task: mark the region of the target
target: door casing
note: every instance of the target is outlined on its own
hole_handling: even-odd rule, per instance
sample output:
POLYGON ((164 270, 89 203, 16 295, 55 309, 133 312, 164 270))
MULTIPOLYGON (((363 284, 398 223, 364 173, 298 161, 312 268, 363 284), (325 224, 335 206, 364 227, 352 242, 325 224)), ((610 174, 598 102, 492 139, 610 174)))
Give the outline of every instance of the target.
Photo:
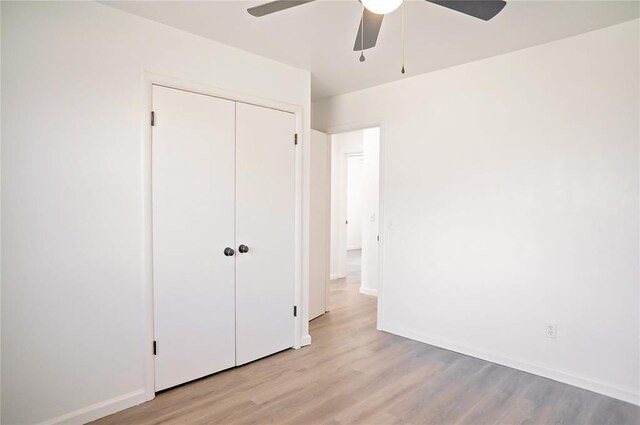
POLYGON ((385 156, 386 139, 385 134, 385 123, 380 120, 365 120, 351 123, 344 125, 335 126, 324 129, 324 132, 330 136, 337 134, 379 127, 380 132, 379 139, 379 210, 378 233, 379 237, 378 252, 378 275, 379 273, 377 300, 377 312, 376 329, 381 331, 385 330, 384 315, 383 289, 384 285, 383 273, 384 261, 384 246, 385 238, 384 225, 385 221, 384 210, 384 175, 386 154, 385 156))

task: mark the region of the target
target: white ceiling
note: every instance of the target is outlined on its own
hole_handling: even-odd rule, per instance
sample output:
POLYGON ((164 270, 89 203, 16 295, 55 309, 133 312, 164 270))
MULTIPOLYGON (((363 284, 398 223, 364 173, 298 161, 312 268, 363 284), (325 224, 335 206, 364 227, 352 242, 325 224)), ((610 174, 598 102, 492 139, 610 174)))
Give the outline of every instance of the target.
POLYGON ((122 10, 304 69, 312 72, 312 96, 313 100, 370 87, 384 83, 544 43, 640 17, 640 3, 635 1, 510 1, 500 14, 490 21, 485 22, 421 0, 411 0, 405 5, 406 75, 401 75, 401 13, 397 11, 385 17, 376 47, 365 52, 366 62, 358 62, 359 53, 352 51, 361 12, 361 4, 356 0, 319 0, 261 18, 251 17, 246 11, 247 7, 263 3, 259 1, 110 1, 104 3, 122 10))

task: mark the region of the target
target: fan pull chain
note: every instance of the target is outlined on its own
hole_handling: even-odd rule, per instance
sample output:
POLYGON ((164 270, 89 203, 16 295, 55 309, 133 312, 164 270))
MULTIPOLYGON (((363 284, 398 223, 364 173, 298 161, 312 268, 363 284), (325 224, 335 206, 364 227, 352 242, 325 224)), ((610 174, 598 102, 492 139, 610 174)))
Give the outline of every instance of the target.
POLYGON ((361 54, 359 59, 360 63, 365 61, 364 50, 364 19, 365 11, 364 4, 362 4, 362 10, 361 31, 361 54))
POLYGON ((405 39, 404 18, 404 2, 403 0, 401 7, 401 23, 402 51, 402 66, 401 73, 405 75, 405 39))

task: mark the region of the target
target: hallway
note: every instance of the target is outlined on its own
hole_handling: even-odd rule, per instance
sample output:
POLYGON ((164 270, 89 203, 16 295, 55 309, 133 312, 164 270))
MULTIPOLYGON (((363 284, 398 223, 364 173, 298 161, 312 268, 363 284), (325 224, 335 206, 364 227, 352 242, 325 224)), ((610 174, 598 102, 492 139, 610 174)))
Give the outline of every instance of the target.
MULTIPOLYGON (((348 275, 344 278, 335 279, 330 281, 330 292, 328 302, 328 311, 331 312, 339 311, 343 309, 348 309, 350 306, 355 307, 363 303, 370 304, 368 301, 373 301, 372 305, 373 311, 373 326, 375 329, 375 311, 377 299, 370 297, 362 298, 365 297, 359 293, 361 272, 361 250, 348 250, 347 254, 346 271, 348 275)), ((314 336, 314 323, 323 317, 323 315, 310 323, 310 330, 312 337, 312 342, 315 341, 314 336)))

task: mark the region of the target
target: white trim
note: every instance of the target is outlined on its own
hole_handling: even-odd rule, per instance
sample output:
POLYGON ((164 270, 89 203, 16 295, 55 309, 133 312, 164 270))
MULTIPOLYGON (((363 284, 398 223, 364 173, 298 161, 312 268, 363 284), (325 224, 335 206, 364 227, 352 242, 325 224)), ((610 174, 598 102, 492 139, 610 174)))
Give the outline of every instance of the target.
POLYGON ((311 344, 311 337, 308 333, 307 335, 302 336, 301 340, 301 344, 302 346, 306 346, 311 344))
MULTIPOLYGON (((295 151, 295 279, 294 290, 295 302, 301 312, 294 320, 294 344, 293 348, 298 349, 302 347, 302 338, 308 334, 309 301, 308 297, 309 287, 308 253, 309 249, 309 224, 308 213, 310 181, 310 172, 309 168, 310 158, 309 139, 311 135, 304 132, 303 107, 271 102, 272 107, 289 108, 289 112, 295 113, 296 119, 296 134, 298 134, 298 144, 295 151)), ((259 102, 261 100, 253 100, 259 102)))
MULTIPOLYGON (((331 136, 325 133, 322 133, 326 139, 326 145, 325 160, 328 167, 328 172, 326 184, 328 184, 329 191, 328 189, 326 196, 327 207, 326 212, 326 227, 325 232, 326 239, 325 248, 327 255, 325 267, 325 294, 324 313, 329 312, 330 294, 330 282, 333 278, 331 274, 331 218, 332 220, 331 211, 332 196, 331 192, 332 188, 331 182, 332 178, 332 164, 331 160, 332 156, 332 141, 331 136)), ((311 192, 311 185, 309 185, 309 192, 311 192)), ((310 166, 309 168, 308 173, 311 174, 310 166)))
POLYGON ((154 79, 149 74, 144 73, 144 108, 142 117, 144 125, 141 126, 143 142, 141 146, 142 170, 143 215, 142 220, 143 225, 142 246, 143 262, 142 266, 143 294, 144 305, 143 305, 145 333, 143 352, 145 353, 145 393, 147 402, 155 398, 155 357, 152 351, 154 336, 154 314, 153 271, 153 228, 152 197, 152 172, 151 168, 152 156, 151 148, 152 140, 152 129, 149 122, 150 118, 149 111, 153 110, 152 95, 152 83, 154 79))
POLYGON ((303 177, 308 173, 306 157, 309 150, 308 134, 304 130, 304 106, 286 103, 188 81, 146 71, 144 75, 144 103, 146 107, 143 115, 142 138, 142 175, 144 197, 143 206, 143 220, 145 224, 143 232, 143 248, 144 303, 146 338, 142 349, 147 351, 146 359, 145 400, 152 400, 155 396, 155 374, 154 357, 151 349, 154 337, 153 322, 153 275, 152 249, 153 245, 151 189, 151 157, 152 131, 150 123, 150 113, 152 109, 152 85, 158 85, 265 107, 295 114, 296 120, 296 132, 298 136, 298 146, 295 157, 295 269, 294 302, 299 308, 300 314, 294 318, 294 348, 300 348, 308 340, 308 262, 308 219, 304 219, 303 212, 309 189, 308 184, 303 177))
POLYGON ((634 404, 640 405, 640 394, 635 393, 631 390, 617 387, 603 382, 593 378, 580 376, 539 365, 532 364, 527 362, 503 356, 499 354, 478 349, 459 344, 455 342, 440 339, 425 335, 399 327, 391 326, 385 326, 384 331, 421 342, 459 353, 533 374, 598 393, 634 404))
POLYGON ((376 289, 366 288, 361 286, 359 290, 360 293, 366 295, 372 296, 376 296, 376 298, 378 294, 378 290, 376 289))
POLYGON ((140 389, 133 392, 112 398, 65 414, 42 422, 39 425, 68 424, 83 424, 112 414, 117 412, 137 405, 147 401, 145 389, 140 389))

